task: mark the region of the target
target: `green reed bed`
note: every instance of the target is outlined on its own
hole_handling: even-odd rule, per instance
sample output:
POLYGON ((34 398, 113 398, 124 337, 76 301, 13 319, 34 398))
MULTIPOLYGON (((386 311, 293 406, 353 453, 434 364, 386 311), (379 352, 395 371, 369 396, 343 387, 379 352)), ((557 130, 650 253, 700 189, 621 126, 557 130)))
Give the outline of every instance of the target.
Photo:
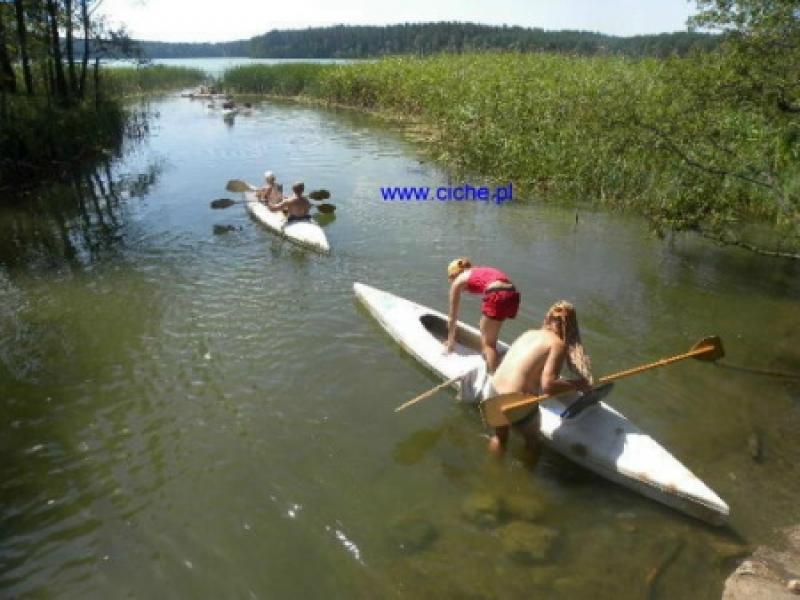
POLYGON ((329 66, 310 63, 287 63, 279 65, 254 65, 233 67, 225 71, 222 82, 223 87, 230 92, 268 94, 288 96, 307 95, 321 98, 320 92, 316 87, 323 77, 323 73, 329 66))
POLYGON ((483 53, 414 58, 402 57, 340 65, 259 65, 239 67, 225 72, 222 83, 226 90, 309 97, 325 102, 393 113, 432 126, 437 154, 456 168, 515 183, 516 192, 570 202, 597 202, 646 214, 655 229, 698 229, 721 238, 742 231, 747 220, 762 220, 783 231, 782 238, 791 246, 800 240, 797 197, 800 156, 796 146, 788 153, 778 141, 793 133, 758 110, 717 100, 708 90, 715 84, 714 56, 668 60, 634 60, 617 57, 579 57, 545 54, 483 53), (770 185, 753 182, 763 170, 770 185))
POLYGON ((148 65, 140 67, 107 67, 102 70, 102 79, 101 84, 109 93, 117 95, 127 95, 184 88, 200 84, 208 77, 202 70, 182 67, 159 65, 148 65))

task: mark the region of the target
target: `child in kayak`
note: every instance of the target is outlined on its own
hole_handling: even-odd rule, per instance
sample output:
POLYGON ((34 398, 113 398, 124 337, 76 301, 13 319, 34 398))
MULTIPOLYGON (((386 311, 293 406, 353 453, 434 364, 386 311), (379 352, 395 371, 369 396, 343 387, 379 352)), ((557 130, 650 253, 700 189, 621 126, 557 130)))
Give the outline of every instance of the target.
POLYGON ((310 220, 309 212, 311 205, 310 201, 303 195, 304 187, 304 183, 298 182, 292 186, 293 195, 273 205, 268 205, 269 209, 274 212, 282 211, 286 213, 288 223, 299 221, 310 220))
POLYGON ((447 267, 448 278, 450 282, 448 336, 444 345, 446 353, 452 352, 455 345, 460 298, 461 291, 465 290, 471 293, 483 295, 480 324, 482 353, 486 362, 489 373, 493 373, 498 365, 498 356, 496 346, 502 324, 506 318, 515 318, 520 302, 520 295, 506 274, 496 268, 484 266, 473 266, 468 258, 454 259, 447 267))
MULTIPOLYGON (((484 384, 482 396, 486 399, 497 395, 518 392, 533 394, 552 394, 574 390, 582 392, 590 392, 593 380, 590 360, 581 342, 576 312, 572 304, 562 300, 554 304, 547 312, 540 329, 526 331, 511 345, 498 369, 484 384), (559 376, 565 361, 569 369, 577 375, 578 379, 565 379, 559 376)), ((538 448, 538 436, 540 425, 539 406, 533 408, 531 414, 513 425, 524 435, 528 449, 535 453, 538 448)), ((497 454, 502 453, 506 445, 510 427, 497 427, 490 441, 490 450, 497 454)))
POLYGON ((274 174, 270 171, 264 172, 265 185, 257 190, 256 191, 256 197, 263 203, 268 206, 275 204, 283 200, 282 190, 280 185, 276 184, 276 179, 274 174))

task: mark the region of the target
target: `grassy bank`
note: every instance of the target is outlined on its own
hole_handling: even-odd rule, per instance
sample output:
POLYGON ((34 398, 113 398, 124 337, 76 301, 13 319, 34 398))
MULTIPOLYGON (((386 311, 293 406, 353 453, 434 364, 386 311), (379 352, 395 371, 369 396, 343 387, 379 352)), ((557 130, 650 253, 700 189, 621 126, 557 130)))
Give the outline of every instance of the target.
POLYGON ((800 153, 781 151, 779 141, 789 134, 781 125, 766 121, 757 109, 704 100, 703 92, 714 85, 714 58, 635 61, 617 57, 586 58, 543 54, 488 53, 414 58, 398 58, 344 65, 253 65, 227 70, 222 82, 227 91, 303 96, 364 109, 386 111, 423 122, 436 130, 436 149, 441 158, 457 168, 511 182, 530 195, 569 202, 591 201, 618 208, 632 209, 647 215, 656 231, 695 229, 722 239, 743 239, 752 220, 769 224, 791 248, 800 243, 796 175, 800 162, 800 153), (768 173, 769 185, 760 185, 761 171, 768 173))

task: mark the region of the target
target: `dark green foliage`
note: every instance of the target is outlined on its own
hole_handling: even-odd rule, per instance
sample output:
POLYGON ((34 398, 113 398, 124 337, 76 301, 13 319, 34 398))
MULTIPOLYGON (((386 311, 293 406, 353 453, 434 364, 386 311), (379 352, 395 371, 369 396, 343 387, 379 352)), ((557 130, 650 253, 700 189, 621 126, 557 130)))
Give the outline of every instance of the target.
POLYGON ((618 54, 634 57, 648 56, 665 57, 675 55, 683 56, 694 50, 707 50, 716 46, 718 37, 706 34, 683 32, 628 37, 624 38, 583 31, 547 31, 537 28, 482 25, 472 23, 440 22, 389 25, 385 26, 339 26, 298 30, 275 30, 248 40, 223 43, 175 44, 159 42, 140 42, 144 54, 151 58, 172 58, 238 56, 256 58, 364 58, 404 54, 425 55, 442 52, 454 53, 491 50, 509 50, 523 52, 549 51, 583 55, 618 54))
POLYGON ((42 178, 49 179, 68 172, 72 166, 103 156, 120 144, 126 116, 118 102, 104 101, 99 104, 85 103, 67 108, 48 102, 44 99, 23 97, 11 100, 7 107, 8 112, 5 126, 0 134, 0 186, 29 185, 42 178))

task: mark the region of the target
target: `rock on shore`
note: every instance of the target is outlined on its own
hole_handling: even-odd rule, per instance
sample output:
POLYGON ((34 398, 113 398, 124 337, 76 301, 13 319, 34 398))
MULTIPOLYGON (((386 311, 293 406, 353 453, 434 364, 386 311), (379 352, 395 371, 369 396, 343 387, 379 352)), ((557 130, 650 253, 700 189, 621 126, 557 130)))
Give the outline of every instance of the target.
POLYGON ((757 548, 753 554, 739 565, 726 581, 722 600, 784 600, 800 598, 800 524, 785 531, 785 537, 782 549, 771 548, 763 546, 757 548))

